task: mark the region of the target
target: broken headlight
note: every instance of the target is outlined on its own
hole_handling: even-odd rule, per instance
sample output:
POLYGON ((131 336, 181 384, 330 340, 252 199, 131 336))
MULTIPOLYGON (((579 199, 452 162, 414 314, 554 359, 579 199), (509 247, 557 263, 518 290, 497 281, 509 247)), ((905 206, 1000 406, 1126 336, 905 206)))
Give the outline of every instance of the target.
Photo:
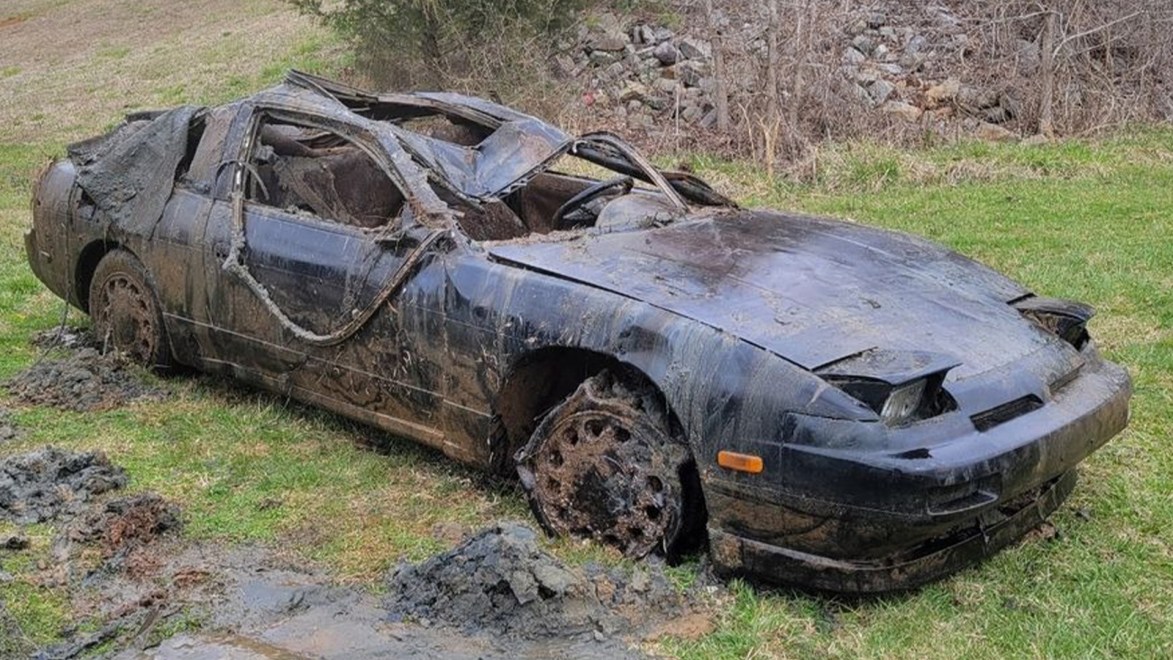
POLYGON ((1024 316, 1046 331, 1060 338, 1078 350, 1083 350, 1090 338, 1086 328, 1087 323, 1094 315, 1094 309, 1087 305, 1073 301, 1031 296, 1013 303, 1014 307, 1024 316))
POLYGON ((897 426, 932 417, 956 409, 956 402, 943 386, 947 372, 960 363, 950 356, 928 352, 914 351, 896 351, 877 348, 862 352, 820 367, 815 372, 826 381, 876 413, 884 423, 890 426, 897 426))
POLYGON ((935 374, 896 385, 873 379, 838 376, 824 377, 832 384, 877 413, 886 425, 898 426, 933 417, 956 408, 956 403, 942 386, 944 374, 935 374))

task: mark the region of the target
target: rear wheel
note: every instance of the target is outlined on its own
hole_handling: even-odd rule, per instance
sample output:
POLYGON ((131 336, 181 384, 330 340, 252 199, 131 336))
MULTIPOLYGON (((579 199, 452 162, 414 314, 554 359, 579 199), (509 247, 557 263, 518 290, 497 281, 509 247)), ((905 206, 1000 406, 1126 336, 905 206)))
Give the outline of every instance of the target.
POLYGON ((104 256, 96 268, 89 290, 88 306, 96 337, 104 351, 115 350, 124 354, 140 364, 158 370, 167 369, 172 361, 160 307, 144 266, 135 256, 125 250, 113 250, 104 256))
POLYGON ((532 508, 542 525, 552 534, 589 537, 620 549, 628 557, 639 558, 658 548, 666 552, 675 546, 682 529, 685 515, 682 469, 691 457, 686 446, 672 436, 668 416, 657 393, 649 387, 628 387, 607 370, 589 379, 544 418, 525 447, 517 454, 518 472, 532 508))

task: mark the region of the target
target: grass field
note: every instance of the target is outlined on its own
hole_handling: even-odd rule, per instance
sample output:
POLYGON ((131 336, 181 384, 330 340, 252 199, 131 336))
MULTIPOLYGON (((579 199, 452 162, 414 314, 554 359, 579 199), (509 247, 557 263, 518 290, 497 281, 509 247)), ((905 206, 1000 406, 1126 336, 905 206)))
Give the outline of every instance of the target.
MULTIPOLYGON (((796 178, 767 181, 752 166, 686 155, 699 173, 747 204, 806 210, 919 233, 993 265, 1041 294, 1085 300, 1100 310, 1090 329, 1107 356, 1128 366, 1136 387, 1131 428, 1086 462, 1075 494, 1053 519, 1059 535, 1032 537, 980 566, 911 594, 858 601, 842 601, 734 583, 732 605, 719 615, 717 631, 697 641, 665 640, 652 651, 683 657, 836 657, 1173 656, 1173 460, 1168 430, 1173 422, 1173 129, 1123 131, 1106 138, 1037 146, 964 144, 908 153, 860 144, 827 148, 796 178)), ((475 526, 502 518, 529 519, 521 499, 510 485, 493 484, 414 445, 273 397, 204 377, 163 380, 175 394, 167 402, 138 404, 96 415, 14 407, 23 438, 0 446, 3 455, 47 444, 102 449, 131 472, 133 490, 153 490, 184 504, 190 537, 271 542, 330 567, 341 579, 373 584, 400 557, 418 559, 445 546, 431 531, 439 522, 475 526)), ((0 15, 0 181, 0 379, 23 369, 38 356, 27 340, 33 332, 59 324, 64 307, 35 280, 24 261, 21 235, 27 222, 31 174, 64 144, 114 123, 125 108, 187 102, 213 103, 271 83, 288 65, 326 71, 339 67, 340 50, 331 38, 272 2, 201 1, 182 11, 165 2, 19 0, 0 15), (56 34, 66 9, 104 16, 93 37, 56 34), (20 50, 20 39, 54 39, 72 49, 20 50), (163 15, 171 27, 148 36, 127 28, 163 15), (43 30, 12 37, 13 26, 43 30)), ((31 529, 34 549, 0 566, 15 578, 0 584, 0 598, 33 641, 47 644, 71 619, 66 591, 37 579, 36 560, 49 554, 52 529, 31 529)), ((565 541, 553 549, 571 561, 607 553, 565 541)), ((675 572, 687 581, 692 567, 675 572)))

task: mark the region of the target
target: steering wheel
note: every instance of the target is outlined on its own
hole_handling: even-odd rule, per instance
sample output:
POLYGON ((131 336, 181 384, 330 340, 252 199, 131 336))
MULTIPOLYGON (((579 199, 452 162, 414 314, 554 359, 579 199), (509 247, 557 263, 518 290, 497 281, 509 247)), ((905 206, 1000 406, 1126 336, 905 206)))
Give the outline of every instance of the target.
POLYGON ((574 211, 583 207, 592 201, 607 194, 624 195, 631 191, 634 185, 633 177, 623 175, 607 180, 596 182, 573 196, 556 210, 551 221, 552 228, 556 230, 567 229, 565 218, 574 211))

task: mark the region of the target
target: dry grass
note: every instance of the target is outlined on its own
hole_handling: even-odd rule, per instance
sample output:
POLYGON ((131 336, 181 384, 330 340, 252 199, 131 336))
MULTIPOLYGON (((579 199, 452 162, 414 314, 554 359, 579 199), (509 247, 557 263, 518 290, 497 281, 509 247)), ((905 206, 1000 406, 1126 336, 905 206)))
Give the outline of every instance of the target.
POLYGON ((126 111, 195 101, 214 102, 248 90, 280 74, 287 51, 329 49, 334 39, 310 20, 294 13, 278 0, 150 0, 115 2, 108 0, 9 0, 0 13, 0 144, 74 141, 117 122, 126 111))

